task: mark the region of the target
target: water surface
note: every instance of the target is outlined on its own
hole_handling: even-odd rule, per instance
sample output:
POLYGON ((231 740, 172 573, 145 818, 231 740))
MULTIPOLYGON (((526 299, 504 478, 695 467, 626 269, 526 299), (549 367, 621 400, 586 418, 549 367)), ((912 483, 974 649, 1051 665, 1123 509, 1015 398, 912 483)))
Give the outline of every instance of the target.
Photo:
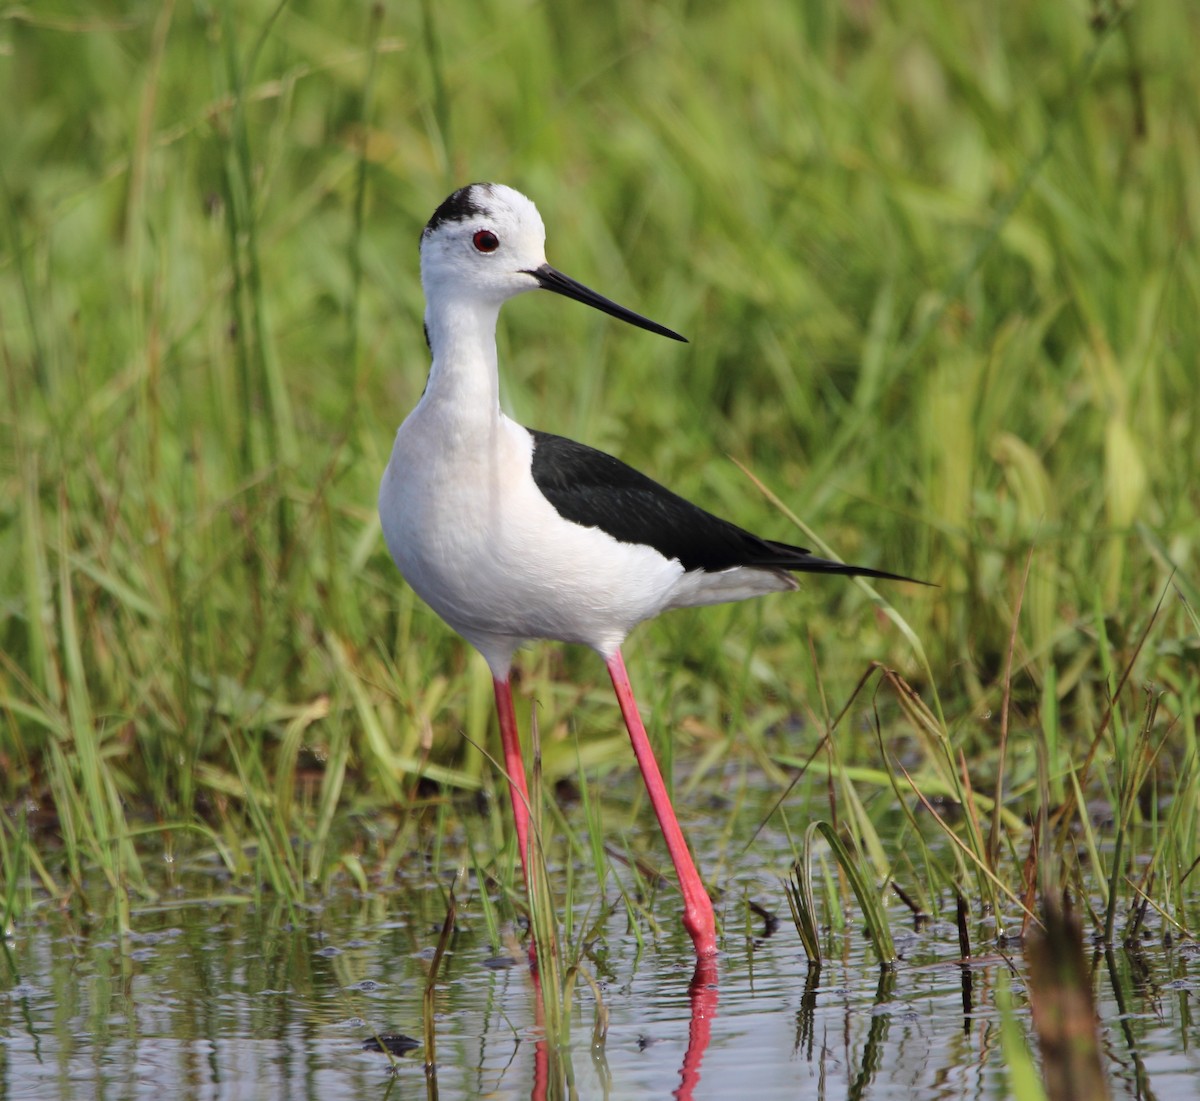
MULTIPOLYGON (((510 925, 507 944, 491 945, 476 893, 460 878, 461 906, 436 989, 436 1085, 439 1097, 525 1098, 556 1090, 583 1098, 668 1098, 686 1083, 695 1098, 903 1098, 1003 1098, 1008 1091, 994 987, 1008 975, 1018 1016, 1028 1035, 1020 945, 979 940, 981 957, 962 967, 954 925, 934 920, 915 928, 898 903, 892 911, 902 961, 881 973, 853 914, 843 932, 827 936, 831 957, 817 973, 807 966, 772 865, 750 854, 727 876, 719 915, 726 930, 715 982, 694 983, 690 943, 675 919, 677 897, 663 889, 653 906, 660 932, 645 924, 641 949, 623 905, 615 907, 583 959, 608 1013, 606 1035, 597 1033, 596 996, 584 980, 577 983, 569 1045, 548 1069, 533 977, 510 925), (774 932, 746 900, 752 899, 781 918, 774 932)), ((198 862, 156 904, 132 911, 132 932, 121 936, 104 912, 102 887, 88 895, 96 914, 45 904, 11 930, 0 991, 0 1101, 82 1098, 313 1099, 425 1096, 428 1088, 420 1047, 392 1061, 363 1044, 378 1033, 422 1037, 422 995, 455 869, 439 868, 369 895, 343 888, 309 907, 295 908, 238 889, 198 862)), ((1122 948, 1097 959, 1096 987, 1116 1096, 1165 1100, 1200 1094, 1199 953, 1152 924, 1136 953, 1122 948)), ((590 870, 580 867, 574 894, 577 918, 595 917, 597 900, 583 897, 590 870)), ((698 856, 718 841, 699 832, 698 856)), ((609 879, 605 898, 619 903, 616 879, 609 879)), ((783 842, 764 835, 765 850, 783 842)))

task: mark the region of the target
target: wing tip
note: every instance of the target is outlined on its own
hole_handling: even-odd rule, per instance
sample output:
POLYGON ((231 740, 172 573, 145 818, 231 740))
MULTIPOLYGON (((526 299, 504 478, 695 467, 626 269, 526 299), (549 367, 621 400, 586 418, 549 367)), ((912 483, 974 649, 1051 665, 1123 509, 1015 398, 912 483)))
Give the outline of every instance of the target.
POLYGON ((787 567, 798 572, 821 573, 903 582, 934 588, 940 587, 936 583, 875 568, 844 563, 809 555, 806 560, 787 567))

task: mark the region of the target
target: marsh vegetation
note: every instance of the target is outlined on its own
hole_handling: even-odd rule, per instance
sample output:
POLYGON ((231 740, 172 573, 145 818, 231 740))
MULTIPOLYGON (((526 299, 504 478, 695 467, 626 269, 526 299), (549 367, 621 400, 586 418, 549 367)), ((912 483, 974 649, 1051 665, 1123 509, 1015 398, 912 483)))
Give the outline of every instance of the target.
MULTIPOLYGON (((800 594, 671 615, 639 631, 625 653, 661 760, 720 907, 729 988, 742 988, 765 910, 782 921, 770 941, 834 967, 848 949, 888 966, 915 917, 952 940, 954 958, 1003 956, 975 1000, 963 1061, 1005 1035, 1005 1065, 988 1088, 1037 1097, 1043 1064, 1021 945, 1064 898, 1078 920, 1104 1035, 1127 1019, 1112 1000, 1137 946, 1172 955, 1160 981, 1182 983, 1177 1057, 1191 1064, 1200 848, 1198 546, 1200 523, 1199 373, 1200 12, 1186 3, 645 5, 179 3, 168 0, 1 11, 0 203, 0 859, 6 930, 0 973, 12 1029, 45 923, 107 928, 118 945, 179 899, 175 860, 211 868, 206 888, 185 877, 189 899, 266 908, 282 923, 347 890, 408 906, 419 881, 437 916, 398 915, 422 949, 437 945, 450 895, 491 956, 522 955, 530 922, 555 943, 539 970, 553 1030, 600 1013, 606 969, 628 975, 628 953, 680 953, 670 889, 601 664, 588 652, 546 645, 522 656, 519 724, 538 728, 537 809, 547 874, 529 902, 520 888, 494 755, 488 670, 398 579, 381 541, 373 502, 395 427, 421 394, 426 368, 415 238, 431 207, 459 183, 494 178, 525 190, 547 215, 550 262, 689 336, 688 346, 648 340, 585 310, 525 297, 502 315, 502 400, 518 420, 603 447, 720 514, 763 534, 936 582, 930 589, 813 579, 800 594)), ((1109 1050, 1103 1067, 1115 1093, 1155 1097, 1153 1069, 1125 1075, 1109 1050)))

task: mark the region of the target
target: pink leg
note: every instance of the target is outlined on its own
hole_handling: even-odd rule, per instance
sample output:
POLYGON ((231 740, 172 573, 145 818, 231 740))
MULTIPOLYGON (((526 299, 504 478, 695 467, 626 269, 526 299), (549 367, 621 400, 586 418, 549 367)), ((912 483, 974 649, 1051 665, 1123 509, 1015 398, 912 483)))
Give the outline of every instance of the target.
POLYGON ((698 957, 711 957, 717 953, 713 907, 694 864, 676 817, 635 701, 621 653, 617 651, 606 663, 643 777, 678 877, 684 902, 683 924, 693 940, 698 957))
POLYGON ((496 703, 504 755, 504 766, 507 774, 524 880, 528 890, 529 878, 527 863, 529 832, 529 801, 522 752, 516 722, 510 679, 506 676, 503 680, 493 678, 496 703))

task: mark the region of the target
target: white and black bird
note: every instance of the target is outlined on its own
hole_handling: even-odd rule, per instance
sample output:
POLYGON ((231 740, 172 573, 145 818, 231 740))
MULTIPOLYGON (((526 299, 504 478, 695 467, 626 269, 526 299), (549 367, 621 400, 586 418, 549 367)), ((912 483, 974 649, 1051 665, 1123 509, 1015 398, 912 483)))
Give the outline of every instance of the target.
POLYGON ((379 509, 387 547, 407 582, 450 626, 481 652, 491 669, 522 865, 528 881, 528 798, 509 678, 515 651, 525 642, 541 639, 587 644, 605 660, 654 807, 679 878, 684 904, 683 921, 701 958, 717 952, 713 909, 680 830, 629 686, 620 647, 634 626, 670 609, 733 601, 796 588, 795 571, 909 580, 898 575, 819 558, 801 548, 755 536, 681 498, 617 459, 582 444, 515 423, 500 408, 495 330, 501 305, 522 292, 543 288, 576 300, 637 326, 682 342, 679 334, 612 302, 552 268, 545 259, 543 222, 532 201, 508 186, 478 182, 455 191, 434 211, 420 239, 421 278, 426 299, 425 332, 433 360, 424 394, 398 430, 380 490, 379 509))

